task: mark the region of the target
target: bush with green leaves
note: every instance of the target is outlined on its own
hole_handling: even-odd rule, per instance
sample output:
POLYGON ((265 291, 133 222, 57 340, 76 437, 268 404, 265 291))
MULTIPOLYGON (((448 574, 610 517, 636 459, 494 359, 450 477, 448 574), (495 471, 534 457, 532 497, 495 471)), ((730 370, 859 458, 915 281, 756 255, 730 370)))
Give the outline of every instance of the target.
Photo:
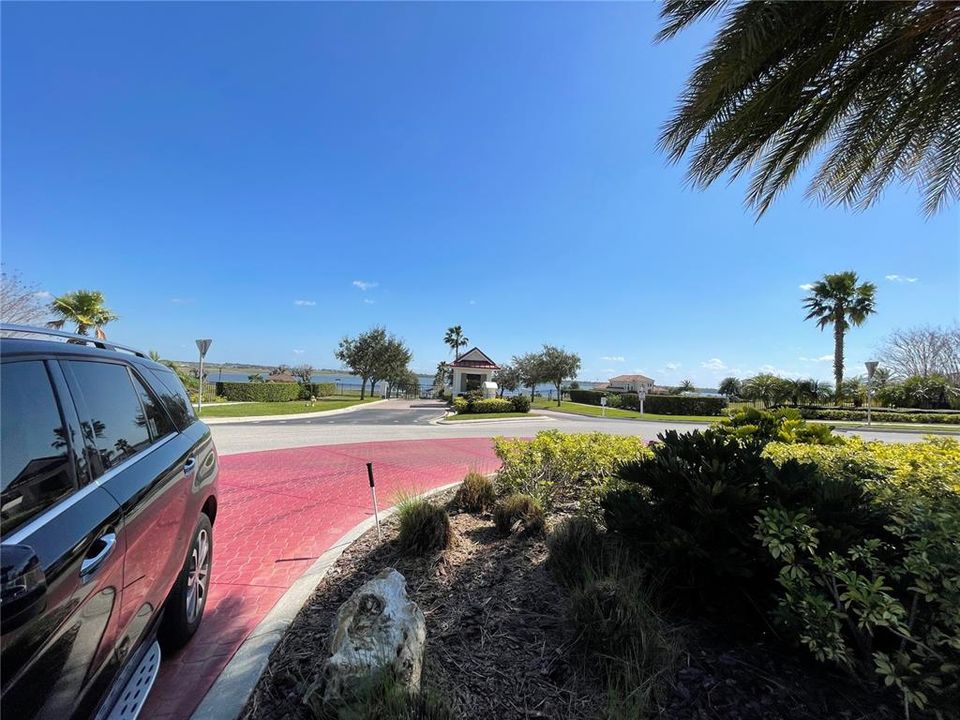
POLYGON ((545 525, 545 516, 541 504, 533 497, 526 495, 515 493, 504 498, 497 503, 493 511, 494 522, 498 530, 505 535, 513 533, 530 534, 538 534, 544 531, 545 525))
POLYGON ((603 392, 595 390, 588 390, 570 389, 569 394, 571 402, 584 404, 599 405, 601 404, 601 398, 607 394, 603 392))
MULTIPOLYGON (((875 409, 871 410, 873 422, 881 422, 911 424, 916 423, 939 424, 960 424, 960 412, 936 412, 913 410, 896 411, 887 409, 875 409)), ((851 409, 800 407, 799 412, 803 418, 823 420, 865 422, 867 418, 867 413, 865 409, 851 409)))
POLYGON ((743 608, 744 593, 753 598, 757 607, 763 607, 774 580, 774 568, 754 538, 755 517, 763 508, 773 505, 807 508, 832 549, 843 550, 882 529, 883 517, 873 503, 869 488, 847 478, 826 479, 812 465, 788 461, 777 465, 763 456, 764 443, 756 438, 740 438, 715 429, 688 433, 666 432, 653 448, 653 457, 623 467, 618 474, 623 484, 601 498, 607 528, 631 541, 645 554, 653 568, 662 572, 679 598, 703 609, 731 611, 743 608))
POLYGON ((933 374, 927 376, 915 375, 907 378, 901 382, 888 384, 877 391, 877 399, 885 405, 902 408, 939 409, 946 409, 957 406, 960 396, 960 388, 946 376, 933 374))
POLYGON ((778 582, 782 589, 775 618, 795 632, 799 640, 817 659, 834 663, 867 677, 879 675, 885 686, 893 687, 902 695, 907 717, 911 706, 955 713, 960 706, 960 496, 948 495, 935 502, 915 497, 906 499, 892 513, 887 527, 888 538, 870 537, 840 553, 826 548, 818 529, 807 512, 774 507, 760 511, 756 536, 779 566, 778 582))
POLYGON ((499 484, 509 492, 520 492, 534 496, 547 507, 551 507, 557 493, 573 494, 581 500, 591 500, 622 465, 650 455, 650 451, 641 438, 609 435, 605 433, 569 434, 553 430, 539 432, 533 440, 501 437, 495 438, 495 451, 502 464, 498 477, 499 484))
POLYGON ((482 512, 492 508, 496 500, 496 493, 493 481, 485 475, 471 471, 465 477, 456 495, 456 501, 459 506, 470 512, 482 512))
POLYGON ((721 416, 728 405, 727 399, 723 397, 710 397, 662 395, 651 394, 646 396, 644 403, 644 412, 654 414, 700 416, 721 416))
POLYGON ((942 437, 929 437, 918 443, 902 443, 868 442, 853 436, 834 446, 773 443, 766 445, 764 455, 778 465, 791 460, 815 465, 823 475, 833 478, 843 478, 866 482, 877 492, 885 495, 898 490, 936 498, 948 493, 960 494, 960 442, 952 438, 942 437))
POLYGON ((413 496, 399 498, 397 503, 397 513, 399 521, 398 544, 401 551, 409 555, 420 556, 440 551, 448 547, 452 538, 452 530, 448 514, 445 509, 431 503, 422 497, 413 496))
POLYGON ((291 382, 264 382, 260 383, 226 382, 216 382, 216 393, 230 401, 263 402, 287 402, 299 399, 301 388, 299 384, 291 382))
POLYGON ((462 397, 455 397, 452 402, 453 408, 456 413, 459 414, 467 413, 469 408, 469 402, 466 398, 462 397))
POLYGON ((333 383, 309 383, 300 385, 300 399, 319 398, 333 396, 336 392, 336 385, 333 383))
POLYGON ((513 404, 509 399, 497 398, 487 398, 478 400, 471 402, 467 412, 474 413, 506 413, 513 412, 513 404))
POLYGON ((518 394, 509 398, 513 412, 524 413, 529 412, 531 405, 529 397, 523 394, 518 394))
POLYGON ((766 442, 775 441, 790 443, 801 443, 825 445, 835 445, 843 442, 842 438, 832 433, 831 427, 824 424, 806 422, 796 409, 784 408, 768 411, 745 406, 733 414, 728 418, 720 421, 717 426, 722 431, 740 438, 752 437, 766 442))

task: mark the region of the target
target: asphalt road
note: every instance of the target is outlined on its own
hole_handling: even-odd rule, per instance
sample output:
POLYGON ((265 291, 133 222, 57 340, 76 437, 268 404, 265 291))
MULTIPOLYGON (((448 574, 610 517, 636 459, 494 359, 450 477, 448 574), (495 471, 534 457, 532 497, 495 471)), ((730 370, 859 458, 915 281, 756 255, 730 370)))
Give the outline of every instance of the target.
MULTIPOLYGON (((435 438, 457 438, 507 436, 516 437, 531 437, 541 430, 556 429, 565 432, 605 432, 622 435, 636 435, 651 440, 664 431, 674 429, 681 431, 707 427, 707 424, 607 419, 546 412, 542 417, 507 421, 481 421, 475 420, 439 425, 430 423, 443 415, 443 404, 427 401, 404 401, 396 400, 339 414, 304 418, 286 419, 280 418, 255 422, 223 423, 210 426, 221 455, 273 449, 390 440, 423 440, 435 438)), ((915 442, 923 438, 923 432, 868 431, 860 429, 842 429, 841 433, 859 435, 869 440, 882 440, 888 442, 915 442)))

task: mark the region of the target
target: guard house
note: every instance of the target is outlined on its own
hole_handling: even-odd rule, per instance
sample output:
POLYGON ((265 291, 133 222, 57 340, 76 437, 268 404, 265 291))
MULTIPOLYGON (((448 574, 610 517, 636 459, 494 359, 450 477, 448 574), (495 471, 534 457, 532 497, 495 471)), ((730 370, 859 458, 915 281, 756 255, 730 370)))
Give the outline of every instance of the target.
MULTIPOLYGON (((492 386, 493 394, 496 390, 496 386, 493 382, 493 375, 500 367, 478 348, 474 347, 451 364, 452 374, 452 396, 457 396, 472 390, 482 391, 486 397, 492 386)), ((489 396, 493 396, 492 392, 489 396)))

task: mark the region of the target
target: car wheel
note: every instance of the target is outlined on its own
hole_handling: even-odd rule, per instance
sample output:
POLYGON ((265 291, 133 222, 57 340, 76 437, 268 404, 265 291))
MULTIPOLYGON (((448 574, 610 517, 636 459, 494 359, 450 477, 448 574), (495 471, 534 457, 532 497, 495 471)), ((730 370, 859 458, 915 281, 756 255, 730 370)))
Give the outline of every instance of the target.
POLYGON ((212 526, 209 519, 205 514, 201 514, 195 530, 185 563, 167 600, 159 635, 163 649, 168 651, 181 647, 193 636, 201 622, 210 584, 210 570, 212 565, 213 545, 213 537, 212 526))

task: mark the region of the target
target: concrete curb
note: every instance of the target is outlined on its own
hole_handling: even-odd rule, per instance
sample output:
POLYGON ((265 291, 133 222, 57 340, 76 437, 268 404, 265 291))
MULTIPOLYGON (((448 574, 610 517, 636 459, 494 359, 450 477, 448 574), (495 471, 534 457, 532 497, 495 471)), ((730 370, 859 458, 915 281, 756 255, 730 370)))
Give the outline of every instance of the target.
POLYGON ((200 418, 205 424, 209 425, 243 423, 253 423, 265 421, 292 420, 322 417, 353 412, 360 409, 372 407, 388 402, 385 398, 371 403, 363 403, 333 410, 301 413, 293 413, 284 415, 208 418, 200 418))
MULTIPOLYGON (((268 664, 270 655, 296 616, 311 597, 321 581, 347 548, 363 534, 376 526, 375 517, 370 517, 353 527, 316 560, 306 572, 293 583, 244 641, 208 691, 190 720, 237 720, 268 664)), ((423 498, 444 492, 462 483, 458 481, 421 493, 423 498)), ((381 521, 391 516, 397 511, 395 506, 380 512, 381 521)))

